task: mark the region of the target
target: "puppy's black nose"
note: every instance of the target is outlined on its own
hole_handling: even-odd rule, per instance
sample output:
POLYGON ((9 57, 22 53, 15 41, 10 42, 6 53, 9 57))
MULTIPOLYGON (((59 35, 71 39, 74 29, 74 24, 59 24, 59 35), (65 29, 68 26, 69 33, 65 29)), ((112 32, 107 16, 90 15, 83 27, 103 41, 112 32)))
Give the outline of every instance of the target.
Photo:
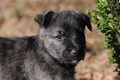
POLYGON ((77 51, 76 50, 72 50, 71 53, 74 57, 75 56, 77 55, 77 51))

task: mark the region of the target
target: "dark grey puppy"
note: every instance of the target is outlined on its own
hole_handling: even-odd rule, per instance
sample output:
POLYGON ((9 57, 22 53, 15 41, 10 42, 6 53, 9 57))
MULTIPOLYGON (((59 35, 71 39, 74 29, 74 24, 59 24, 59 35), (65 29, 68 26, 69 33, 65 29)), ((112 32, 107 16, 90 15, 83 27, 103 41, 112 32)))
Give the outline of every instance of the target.
POLYGON ((47 11, 42 14, 36 16, 35 20, 38 24, 40 27, 40 31, 38 35, 34 36, 18 38, 0 38, 0 80, 74 80, 74 68, 77 63, 81 60, 84 59, 85 53, 85 39, 84 30, 86 25, 90 31, 91 30, 92 30, 90 23, 89 17, 83 13, 78 11, 73 10, 71 11, 47 11))

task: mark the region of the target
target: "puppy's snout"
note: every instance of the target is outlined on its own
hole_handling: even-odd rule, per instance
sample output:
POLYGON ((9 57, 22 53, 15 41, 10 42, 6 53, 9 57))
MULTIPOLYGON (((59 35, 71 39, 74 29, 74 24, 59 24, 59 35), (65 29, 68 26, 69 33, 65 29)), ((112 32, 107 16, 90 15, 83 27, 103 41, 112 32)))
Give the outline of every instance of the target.
POLYGON ((77 55, 77 51, 76 50, 72 50, 71 53, 74 57, 75 56, 77 55))

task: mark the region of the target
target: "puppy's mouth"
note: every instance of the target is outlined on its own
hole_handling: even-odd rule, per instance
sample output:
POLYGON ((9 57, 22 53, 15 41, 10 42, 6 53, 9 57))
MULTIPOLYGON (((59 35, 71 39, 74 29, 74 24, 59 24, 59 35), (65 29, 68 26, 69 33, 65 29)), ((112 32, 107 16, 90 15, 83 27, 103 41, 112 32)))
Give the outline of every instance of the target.
POLYGON ((63 58, 59 60, 61 64, 62 63, 63 63, 67 65, 70 64, 71 65, 75 65, 80 61, 84 59, 82 57, 72 56, 67 57, 69 56, 65 57, 61 57, 63 58))
POLYGON ((76 66, 76 64, 81 60, 75 59, 64 59, 60 60, 60 63, 63 64, 68 65, 72 65, 76 66))
POLYGON ((74 60, 70 63, 75 64, 76 64, 80 61, 77 60, 74 60))
POLYGON ((76 60, 69 60, 63 59, 65 60, 61 60, 61 65, 65 68, 69 70, 74 70, 74 68, 79 61, 80 60, 74 59, 76 60))
POLYGON ((72 64, 75 65, 80 61, 76 59, 74 60, 66 60, 62 63, 68 64, 72 64))

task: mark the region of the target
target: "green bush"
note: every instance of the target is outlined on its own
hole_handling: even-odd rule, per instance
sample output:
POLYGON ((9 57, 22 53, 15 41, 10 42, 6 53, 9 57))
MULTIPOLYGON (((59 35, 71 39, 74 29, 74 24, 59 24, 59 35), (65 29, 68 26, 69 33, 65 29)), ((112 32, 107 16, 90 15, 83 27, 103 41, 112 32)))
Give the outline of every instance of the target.
POLYGON ((108 48, 112 50, 109 58, 111 62, 116 64, 116 71, 118 71, 119 76, 120 74, 120 1, 118 0, 97 0, 97 2, 96 9, 95 9, 91 12, 87 12, 87 13, 90 17, 92 22, 96 24, 98 28, 105 36, 105 40, 107 47, 108 48))

